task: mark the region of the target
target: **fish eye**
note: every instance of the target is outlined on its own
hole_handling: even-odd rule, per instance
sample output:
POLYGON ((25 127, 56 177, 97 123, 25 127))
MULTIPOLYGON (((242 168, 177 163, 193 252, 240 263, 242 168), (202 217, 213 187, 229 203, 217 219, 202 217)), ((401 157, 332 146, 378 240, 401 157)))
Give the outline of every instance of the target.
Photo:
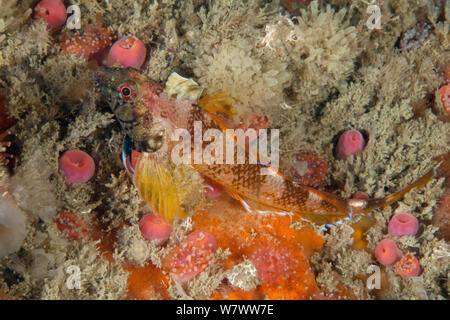
POLYGON ((133 89, 131 85, 126 84, 119 87, 119 91, 122 98, 127 99, 132 97, 133 95, 133 89))

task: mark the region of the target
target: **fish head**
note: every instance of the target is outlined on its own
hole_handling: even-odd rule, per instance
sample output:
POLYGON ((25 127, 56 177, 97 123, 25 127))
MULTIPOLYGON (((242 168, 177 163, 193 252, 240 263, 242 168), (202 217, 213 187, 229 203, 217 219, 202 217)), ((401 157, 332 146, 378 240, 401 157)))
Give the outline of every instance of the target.
POLYGON ((149 101, 156 100, 163 91, 163 86, 157 83, 148 80, 137 70, 130 68, 110 68, 98 70, 96 79, 102 95, 115 115, 125 132, 131 137, 133 149, 139 152, 157 153, 164 145, 168 134, 167 127, 158 115, 149 108, 149 101))
POLYGON ((138 94, 142 80, 137 70, 126 68, 128 69, 120 68, 111 68, 105 69, 101 68, 96 75, 96 79, 103 97, 104 97, 111 109, 124 126, 131 126, 136 119, 136 114, 134 114, 134 104, 137 99, 138 94))

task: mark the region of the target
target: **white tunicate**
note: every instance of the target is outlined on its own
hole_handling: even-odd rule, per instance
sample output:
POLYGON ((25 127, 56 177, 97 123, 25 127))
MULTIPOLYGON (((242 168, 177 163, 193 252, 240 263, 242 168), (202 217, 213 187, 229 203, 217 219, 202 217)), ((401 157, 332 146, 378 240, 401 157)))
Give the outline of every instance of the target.
POLYGON ((26 228, 25 217, 10 194, 3 191, 0 197, 0 257, 7 255, 16 251, 19 249, 26 235, 26 228))

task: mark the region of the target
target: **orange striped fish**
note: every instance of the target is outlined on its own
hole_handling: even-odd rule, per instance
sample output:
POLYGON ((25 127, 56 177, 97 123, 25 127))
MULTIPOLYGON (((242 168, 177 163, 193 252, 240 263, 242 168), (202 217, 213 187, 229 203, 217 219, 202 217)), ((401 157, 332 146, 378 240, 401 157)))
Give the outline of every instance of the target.
MULTIPOLYGON (((171 155, 178 142, 171 139, 173 133, 178 129, 185 129, 192 137, 195 133, 195 123, 200 121, 203 136, 208 129, 218 129, 224 132, 231 127, 229 116, 233 114, 232 102, 228 95, 222 93, 215 96, 199 98, 202 93, 201 87, 191 80, 172 74, 165 86, 148 80, 137 71, 130 69, 108 69, 99 72, 100 87, 112 110, 130 138, 125 145, 126 155, 131 156, 131 148, 140 151, 141 155, 134 168, 133 181, 141 196, 153 210, 170 222, 175 218, 183 218, 196 210, 195 206, 189 209, 186 204, 190 197, 183 193, 186 187, 185 181, 176 173, 179 166, 171 161, 171 155)), ((195 171, 221 185, 249 211, 267 211, 282 214, 290 214, 319 223, 331 223, 343 218, 360 215, 391 204, 401 198, 412 189, 423 186, 434 178, 442 176, 444 171, 448 176, 449 154, 438 161, 436 166, 421 178, 404 189, 382 198, 365 200, 353 199, 345 199, 333 194, 297 184, 276 169, 267 164, 257 155, 259 162, 255 164, 248 163, 240 164, 199 164, 185 165, 182 171, 195 171), (261 168, 267 169, 272 173, 268 175, 261 175, 261 168)), ((246 145, 238 144, 237 147, 246 149, 246 145)), ((204 143, 203 148, 207 147, 209 143, 204 143)), ((247 159, 250 153, 246 150, 247 159)))

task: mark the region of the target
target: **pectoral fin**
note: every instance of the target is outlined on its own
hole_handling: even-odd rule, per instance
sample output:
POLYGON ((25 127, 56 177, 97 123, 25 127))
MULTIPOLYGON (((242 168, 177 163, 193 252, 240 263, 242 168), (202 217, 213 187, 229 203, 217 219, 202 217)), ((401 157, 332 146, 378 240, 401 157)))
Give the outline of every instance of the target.
POLYGON ((178 192, 175 187, 176 184, 170 171, 165 168, 164 164, 161 164, 154 160, 145 152, 138 161, 136 165, 133 181, 142 199, 144 199, 152 209, 170 223, 172 222, 174 218, 184 218, 187 216, 181 207, 181 203, 178 192))

